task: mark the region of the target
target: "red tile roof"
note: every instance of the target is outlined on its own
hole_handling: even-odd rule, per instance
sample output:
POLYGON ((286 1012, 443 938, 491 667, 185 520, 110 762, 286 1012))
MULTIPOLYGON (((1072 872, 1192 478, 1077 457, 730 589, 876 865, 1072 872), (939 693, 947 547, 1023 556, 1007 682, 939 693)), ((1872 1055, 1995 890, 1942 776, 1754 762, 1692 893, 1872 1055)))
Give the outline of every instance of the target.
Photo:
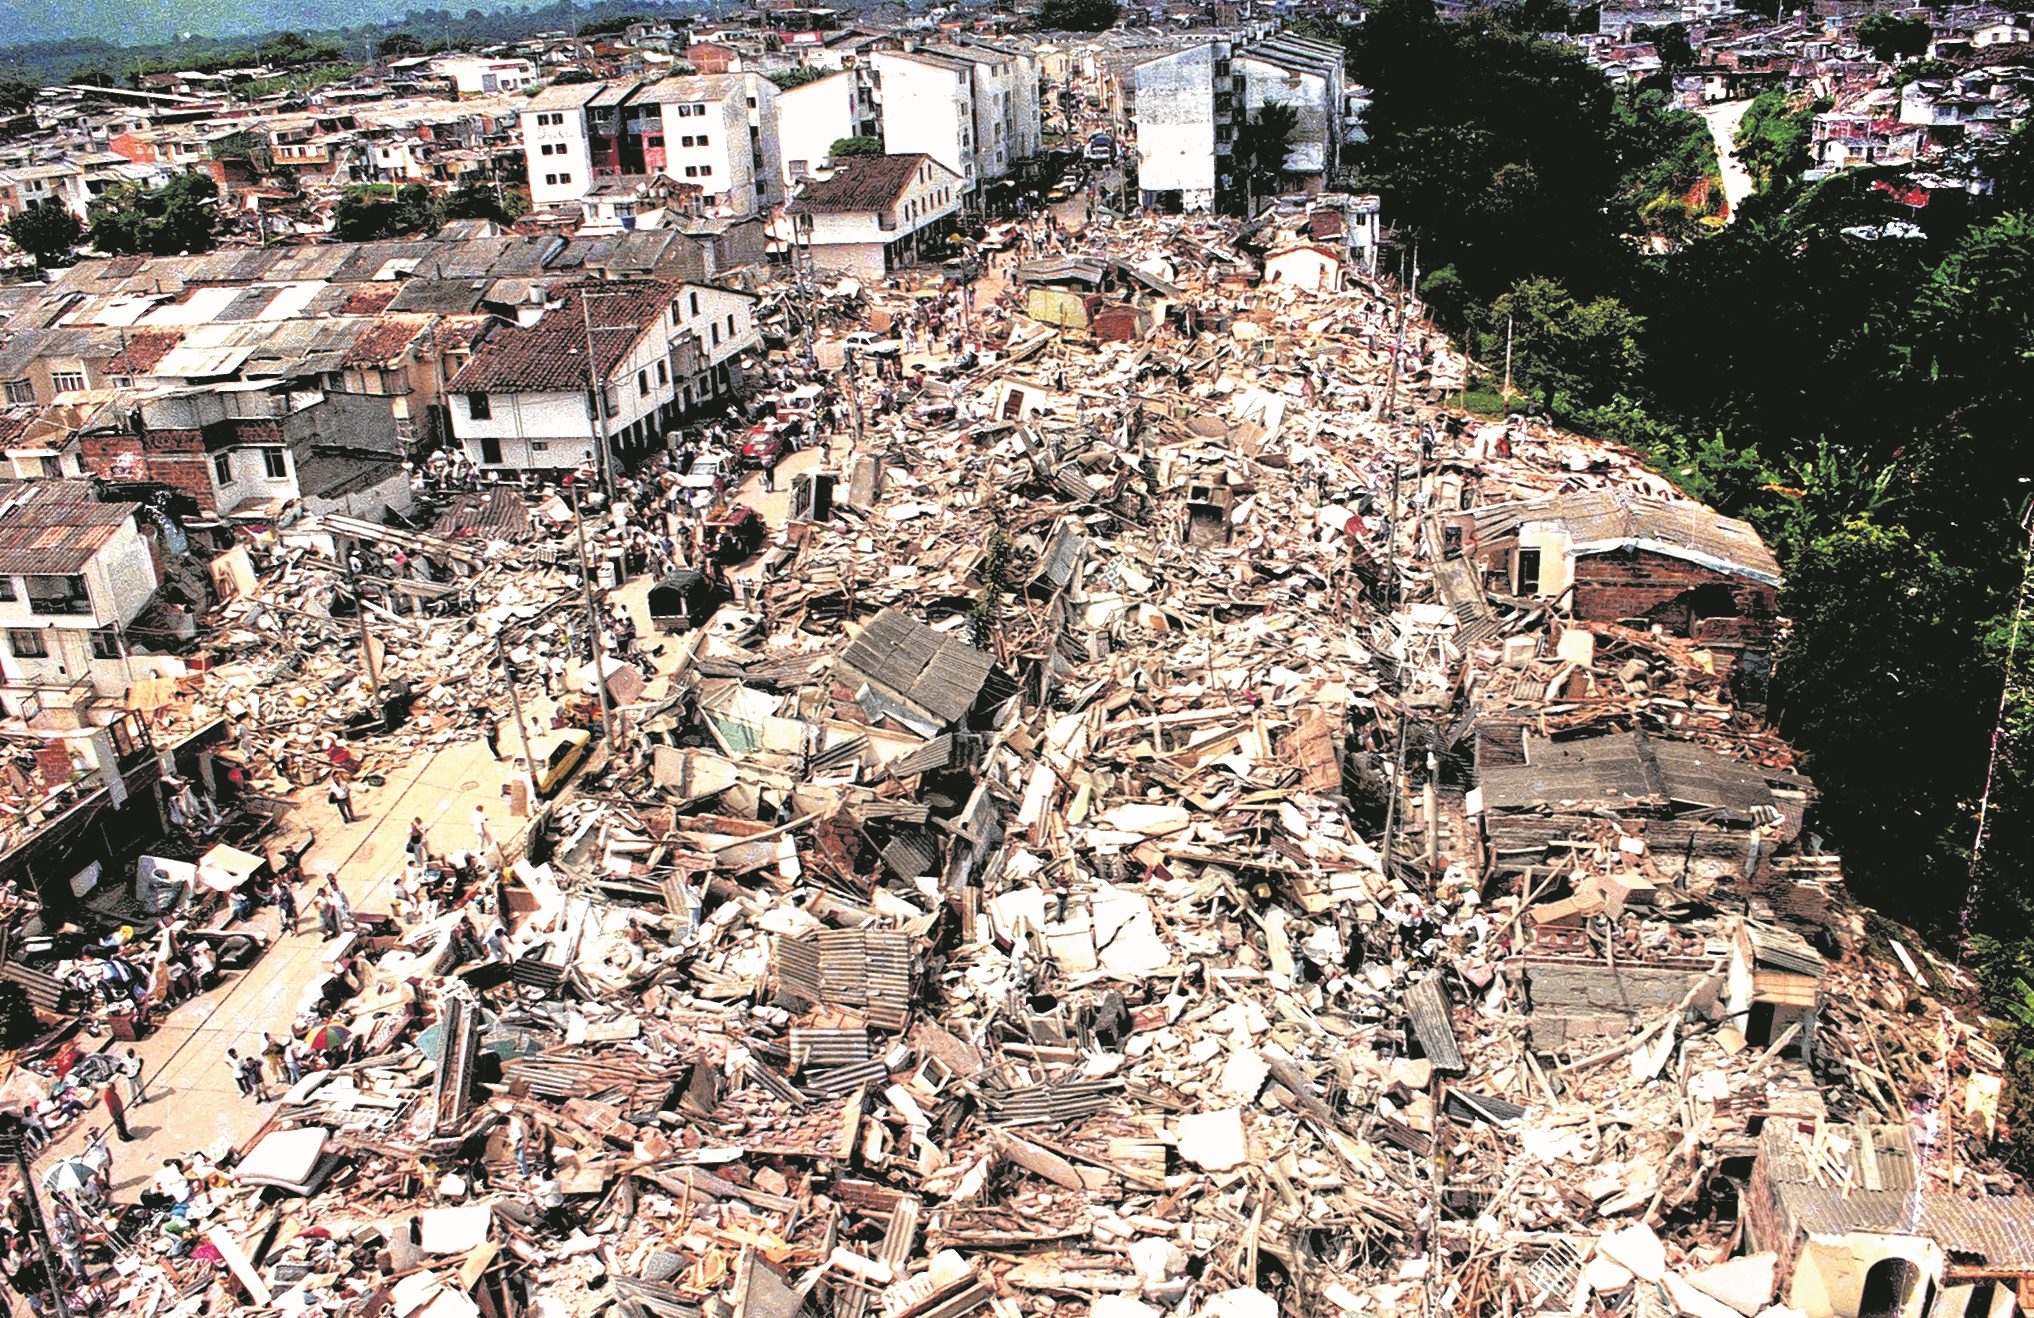
POLYGON ((146 375, 172 350, 181 342, 185 332, 180 329, 131 329, 126 331, 124 349, 108 362, 109 374, 146 375))
POLYGON ((72 575, 81 572, 87 562, 134 514, 139 504, 95 502, 88 481, 0 482, 0 575, 72 575))
MULTIPOLYGON (((903 155, 856 158, 825 180, 808 184, 788 209, 793 213, 828 213, 881 211, 893 205, 915 177, 920 164, 931 159, 922 152, 903 155)), ((939 165, 942 173, 952 174, 939 165)))
POLYGON ((427 326, 426 318, 416 316, 388 316, 376 320, 355 341, 342 360, 342 366, 381 366, 400 360, 427 326))
POLYGON ((447 387, 450 392, 564 392, 586 388, 587 319, 591 320, 600 378, 606 381, 656 319, 666 314, 683 289, 681 282, 639 280, 631 281, 585 281, 557 291, 562 304, 548 308, 533 326, 506 325, 489 338, 447 387), (582 293, 588 300, 582 312, 582 293))
POLYGON ((395 298, 401 290, 402 285, 395 281, 381 281, 361 285, 351 292, 340 309, 342 314, 357 315, 373 314, 386 308, 395 298))

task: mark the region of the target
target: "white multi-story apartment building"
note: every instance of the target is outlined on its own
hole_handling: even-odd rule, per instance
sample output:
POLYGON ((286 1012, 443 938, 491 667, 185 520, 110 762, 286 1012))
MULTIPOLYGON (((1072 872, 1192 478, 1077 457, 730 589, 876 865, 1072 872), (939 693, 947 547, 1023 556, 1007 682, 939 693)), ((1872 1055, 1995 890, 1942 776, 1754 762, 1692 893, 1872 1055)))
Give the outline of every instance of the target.
POLYGON ((589 153, 588 106, 608 89, 605 84, 591 83, 549 87, 538 93, 520 116, 527 170, 533 207, 541 210, 582 197, 591 185, 593 167, 589 153))
POLYGON ((721 74, 548 88, 524 111, 524 149, 534 205, 541 209, 582 198, 597 179, 662 175, 701 188, 705 205, 718 214, 741 217, 765 211, 782 197, 774 84, 752 74, 721 74))
POLYGON ((923 45, 909 49, 875 51, 872 60, 881 91, 883 137, 886 154, 925 153, 961 177, 964 190, 972 191, 1009 174, 1017 161, 1039 154, 1042 143, 1038 70, 1030 54, 980 41, 961 45, 923 45))
POLYGON ((1235 96, 1230 43, 1211 41, 1139 62, 1134 69, 1135 117, 1138 158, 1138 184, 1143 204, 1192 211, 1212 211, 1233 149, 1235 96))

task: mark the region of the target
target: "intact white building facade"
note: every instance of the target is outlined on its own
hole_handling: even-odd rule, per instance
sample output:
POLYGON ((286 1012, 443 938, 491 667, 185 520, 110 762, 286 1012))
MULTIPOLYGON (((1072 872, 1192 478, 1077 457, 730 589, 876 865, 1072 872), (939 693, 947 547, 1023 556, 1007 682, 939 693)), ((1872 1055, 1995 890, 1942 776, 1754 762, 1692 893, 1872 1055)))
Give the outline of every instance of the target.
POLYGON ((1134 70, 1138 184, 1144 205, 1192 211, 1212 211, 1234 144, 1234 95, 1230 45, 1226 42, 1208 42, 1137 63, 1134 70))
POLYGON ((118 695, 128 686, 120 630, 133 622, 153 598, 159 583, 153 556, 136 523, 137 504, 92 502, 89 487, 76 482, 40 481, 23 485, 0 485, 0 640, 0 683, 4 683, 9 708, 14 710, 38 688, 69 688, 86 681, 100 695, 118 695), (55 533, 59 543, 44 543, 55 533))

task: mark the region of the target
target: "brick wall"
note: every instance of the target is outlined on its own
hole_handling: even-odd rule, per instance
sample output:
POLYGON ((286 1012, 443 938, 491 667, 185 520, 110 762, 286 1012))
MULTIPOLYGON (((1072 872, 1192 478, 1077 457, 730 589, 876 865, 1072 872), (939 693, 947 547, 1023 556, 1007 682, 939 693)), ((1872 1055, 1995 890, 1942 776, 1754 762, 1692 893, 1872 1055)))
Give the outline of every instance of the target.
POLYGON ((203 512, 218 512, 214 477, 203 437, 197 430, 157 430, 140 437, 129 435, 84 435, 81 440, 82 459, 93 473, 111 480, 157 482, 192 497, 203 512))
POLYGON ((1573 614, 1583 621, 1616 622, 1637 618, 1663 626, 1669 633, 1733 649, 1770 647, 1776 624, 1777 594, 1775 588, 1669 556, 1645 550, 1622 550, 1575 559, 1573 614))

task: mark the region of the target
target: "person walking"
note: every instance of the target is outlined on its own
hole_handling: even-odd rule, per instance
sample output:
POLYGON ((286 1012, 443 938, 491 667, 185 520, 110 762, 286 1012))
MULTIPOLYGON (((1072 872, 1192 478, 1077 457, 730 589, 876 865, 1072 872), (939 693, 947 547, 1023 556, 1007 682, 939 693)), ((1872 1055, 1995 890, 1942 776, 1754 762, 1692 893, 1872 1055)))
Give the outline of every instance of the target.
POLYGON ((337 937, 340 931, 339 919, 336 907, 325 890, 321 889, 314 894, 314 904, 322 936, 327 940, 337 937))
POLYGON ((278 876, 275 882, 275 902, 279 915, 279 931, 294 934, 298 926, 298 903, 294 888, 286 877, 278 876))
POLYGON ((268 1067, 268 1077, 279 1085, 291 1083, 287 1078, 287 1069, 285 1063, 285 1045, 264 1031, 262 1056, 268 1067))
POLYGON ((241 1069, 246 1080, 247 1092, 261 1102, 268 1102, 271 1097, 260 1059, 253 1054, 239 1060, 241 1069))
POLYGON ((328 789, 328 800, 335 806, 343 821, 349 824, 355 822, 356 817, 353 811, 351 796, 352 792, 343 772, 335 774, 328 789))
POLYGON ((483 739, 493 759, 498 762, 502 760, 500 748, 500 731, 499 724, 491 709, 483 709, 483 722, 482 733, 483 739))
POLYGON ((349 900, 334 876, 327 880, 327 890, 341 929, 349 930, 354 927, 355 921, 349 900))
POLYGON ((472 824, 476 839, 476 849, 482 854, 488 854, 496 845, 484 806, 476 804, 472 812, 472 824))
POLYGON ((242 1096, 250 1096, 254 1093, 251 1081, 245 1062, 233 1048, 227 1048, 225 1055, 225 1059, 233 1075, 237 1086, 242 1096))
POLYGON ((421 817, 414 817, 405 847, 406 856, 409 864, 422 869, 428 862, 428 846, 425 828, 421 817))
POLYGON ((126 1080, 129 1103, 137 1106, 148 1101, 144 1076, 144 1065, 135 1048, 130 1046, 117 1062, 118 1073, 126 1080))
POLYGON ((125 1105, 119 1094, 117 1084, 109 1080, 102 1092, 102 1100, 120 1140, 127 1143, 134 1138, 127 1126, 125 1116, 125 1105))

